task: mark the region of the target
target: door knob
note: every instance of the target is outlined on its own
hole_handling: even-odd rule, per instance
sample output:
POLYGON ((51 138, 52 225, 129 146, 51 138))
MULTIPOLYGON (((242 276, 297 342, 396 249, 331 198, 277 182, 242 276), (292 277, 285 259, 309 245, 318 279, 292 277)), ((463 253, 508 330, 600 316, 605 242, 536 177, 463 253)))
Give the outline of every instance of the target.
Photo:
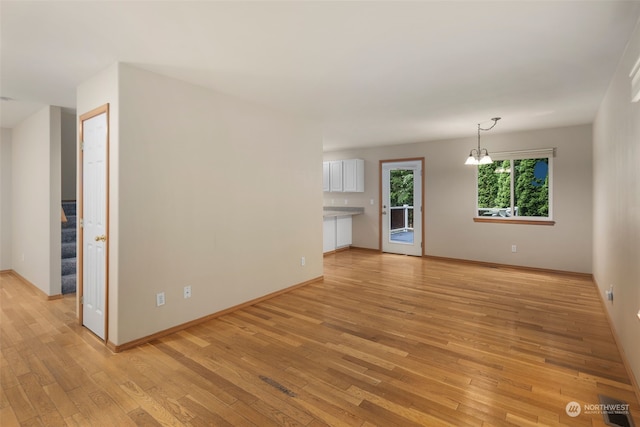
POLYGON ((107 238, 106 235, 102 235, 100 236, 96 236, 95 239, 96 242, 99 241, 105 242, 107 238))

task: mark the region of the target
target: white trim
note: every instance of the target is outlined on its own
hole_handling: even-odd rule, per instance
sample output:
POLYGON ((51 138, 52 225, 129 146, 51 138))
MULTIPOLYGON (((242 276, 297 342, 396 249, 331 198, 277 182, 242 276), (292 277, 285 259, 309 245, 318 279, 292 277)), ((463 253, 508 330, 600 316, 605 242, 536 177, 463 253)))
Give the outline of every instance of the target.
POLYGON ((543 148, 539 149, 511 151, 494 152, 490 154, 493 160, 509 160, 541 158, 550 158, 555 157, 556 148, 543 148))
MULTIPOLYGON (((548 213, 548 217, 551 221, 555 217, 553 216, 554 198, 554 176, 553 178, 554 170, 554 164, 553 156, 548 157, 548 173, 549 177, 548 194, 549 200, 548 213)), ((555 155, 555 150, 554 153, 555 155)))
POLYGON ((640 56, 632 68, 629 76, 631 79, 632 92, 631 93, 631 102, 636 102, 640 101, 640 56))

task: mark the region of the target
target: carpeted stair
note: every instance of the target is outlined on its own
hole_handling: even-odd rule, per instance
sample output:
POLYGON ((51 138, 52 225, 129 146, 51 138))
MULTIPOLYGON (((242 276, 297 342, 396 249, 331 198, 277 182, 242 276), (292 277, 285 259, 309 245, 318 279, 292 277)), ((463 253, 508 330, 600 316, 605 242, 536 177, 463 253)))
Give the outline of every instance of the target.
POLYGON ((62 207, 68 221, 62 223, 61 237, 62 245, 61 249, 62 289, 63 294, 76 293, 76 223, 76 202, 63 202, 62 207))

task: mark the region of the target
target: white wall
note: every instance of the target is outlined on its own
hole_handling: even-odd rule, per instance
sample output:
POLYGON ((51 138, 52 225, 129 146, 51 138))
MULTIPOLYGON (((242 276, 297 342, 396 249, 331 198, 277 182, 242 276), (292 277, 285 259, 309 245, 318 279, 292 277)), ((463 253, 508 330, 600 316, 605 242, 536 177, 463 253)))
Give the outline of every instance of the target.
POLYGON ((640 56, 640 20, 599 109, 594 125, 594 200, 593 204, 594 218, 594 243, 593 247, 594 277, 603 295, 610 285, 614 285, 614 301, 605 304, 638 383, 640 383, 640 321, 636 315, 640 307, 640 167, 640 102, 631 103, 631 84, 629 76, 631 69, 640 56))
MULTIPOLYGON (((125 343, 320 276, 322 272, 322 219, 321 178, 322 142, 319 128, 310 123, 199 87, 121 64, 117 69, 118 93, 118 124, 111 123, 111 135, 118 133, 117 141, 111 139, 111 187, 118 187, 118 209, 110 211, 110 262, 117 258, 117 271, 110 266, 110 287, 117 287, 116 312, 110 307, 110 317, 118 317, 114 330, 109 331, 110 341, 116 345, 125 343), (166 305, 155 308, 155 294, 162 291, 166 293, 166 305), (182 295, 184 285, 192 286, 193 298, 185 300, 182 295), (301 256, 306 256, 306 266, 299 265, 301 256)), ((82 85, 78 93, 80 115, 85 93, 82 85)), ((108 101, 109 95, 93 107, 108 101)))
POLYGON ((61 114, 61 194, 62 200, 68 201, 72 200, 76 200, 76 181, 77 145, 76 122, 76 115, 63 110, 61 114))
POLYGON ((48 296, 61 294, 61 272, 60 171, 60 151, 61 139, 60 108, 48 106, 26 119, 12 130, 12 189, 11 193, 12 217, 12 269, 35 285, 48 296))
POLYGON ((0 270, 10 270, 12 267, 12 256, 11 252, 12 238, 12 229, 11 225, 12 219, 11 211, 12 177, 12 156, 11 129, 1 128, 0 131, 0 270))
POLYGON ((475 168, 463 165, 469 152, 477 143, 472 126, 469 138, 423 143, 324 153, 325 160, 352 158, 365 158, 365 193, 324 193, 324 205, 343 205, 346 197, 349 205, 365 207, 365 215, 354 216, 354 246, 378 249, 379 160, 425 157, 425 253, 428 255, 575 272, 592 273, 591 253, 592 163, 591 140, 591 125, 569 127, 516 133, 487 133, 482 135, 482 145, 492 152, 557 147, 557 155, 554 159, 554 226, 474 223, 473 219, 475 207, 475 168), (518 253, 511 253, 511 244, 517 244, 518 253), (369 205, 372 198, 375 205, 369 205))

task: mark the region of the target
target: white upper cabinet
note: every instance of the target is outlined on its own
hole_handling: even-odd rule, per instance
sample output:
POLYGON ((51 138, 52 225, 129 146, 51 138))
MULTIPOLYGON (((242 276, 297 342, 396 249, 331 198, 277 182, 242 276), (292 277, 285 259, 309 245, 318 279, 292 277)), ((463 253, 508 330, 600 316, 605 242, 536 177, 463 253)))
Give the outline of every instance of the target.
POLYGON ((330 161, 330 192, 343 192, 343 161, 330 161))
POLYGON ((329 192, 330 190, 330 163, 328 162, 323 162, 323 191, 325 192, 329 192))
POLYGON ((348 160, 343 160, 343 192, 364 192, 364 160, 360 159, 350 159, 348 160))
POLYGON ((360 159, 350 159, 346 160, 342 160, 323 162, 323 191, 340 192, 364 192, 364 160, 360 159))

